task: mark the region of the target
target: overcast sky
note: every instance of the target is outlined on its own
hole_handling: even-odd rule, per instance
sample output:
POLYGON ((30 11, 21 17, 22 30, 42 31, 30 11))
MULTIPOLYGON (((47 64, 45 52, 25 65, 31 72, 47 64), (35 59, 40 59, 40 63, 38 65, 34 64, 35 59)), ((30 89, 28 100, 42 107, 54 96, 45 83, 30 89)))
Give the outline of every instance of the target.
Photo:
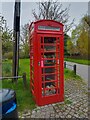
MULTIPOLYGON (((75 24, 78 24, 83 16, 88 12, 88 3, 86 2, 71 2, 73 3, 66 2, 61 3, 63 4, 63 8, 64 8, 68 7, 69 3, 71 5, 70 8, 69 13, 70 17, 69 22, 71 22, 75 17, 75 24)), ((38 12, 38 7, 36 3, 34 2, 22 2, 21 5, 21 25, 23 25, 28 22, 31 21, 35 20, 34 19, 32 15, 32 9, 36 9, 38 12)), ((11 30, 13 27, 13 20, 14 6, 14 2, 10 3, 10 2, 5 3, 7 2, 3 2, 2 5, 2 11, 1 10, 0 13, 2 12, 3 17, 4 16, 7 21, 7 24, 11 30)))

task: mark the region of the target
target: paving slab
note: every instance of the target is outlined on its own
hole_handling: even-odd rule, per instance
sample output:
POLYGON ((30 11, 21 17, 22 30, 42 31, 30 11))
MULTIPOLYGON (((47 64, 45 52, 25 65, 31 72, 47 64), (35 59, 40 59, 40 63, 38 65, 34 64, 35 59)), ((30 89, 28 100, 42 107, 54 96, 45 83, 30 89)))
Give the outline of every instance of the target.
POLYGON ((40 107, 37 106, 36 108, 31 111, 29 110, 26 111, 28 112, 24 112, 24 110, 21 114, 19 111, 19 118, 62 118, 67 119, 71 118, 72 119, 77 118, 81 118, 85 119, 88 118, 88 89, 87 84, 80 80, 73 80, 73 79, 71 80, 67 79, 69 80, 65 80, 65 98, 64 102, 61 102, 47 105, 40 107))

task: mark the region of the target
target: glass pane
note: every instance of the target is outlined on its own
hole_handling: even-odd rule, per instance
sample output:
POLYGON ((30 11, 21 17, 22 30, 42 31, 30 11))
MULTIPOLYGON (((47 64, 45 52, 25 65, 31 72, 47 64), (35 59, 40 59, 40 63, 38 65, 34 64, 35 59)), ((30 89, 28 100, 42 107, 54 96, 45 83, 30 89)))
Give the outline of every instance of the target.
POLYGON ((47 96, 57 94, 61 93, 60 92, 60 88, 58 87, 57 89, 55 85, 57 83, 51 83, 53 84, 47 83, 48 84, 44 83, 46 84, 42 84, 42 96, 47 96))
POLYGON ((47 87, 51 89, 52 88, 56 87, 56 83, 54 82, 45 82, 45 88, 47 88, 47 87))
POLYGON ((42 77, 42 81, 47 81, 56 80, 56 75, 54 74, 51 74, 47 75, 43 75, 42 77))
POLYGON ((54 89, 48 90, 43 91, 45 90, 42 91, 42 96, 47 96, 56 94, 57 91, 55 87, 54 89))
POLYGON ((44 66, 55 66, 56 62, 56 60, 44 60, 44 66))
POLYGON ((44 45, 44 52, 47 51, 56 51, 56 46, 44 45))
POLYGON ((45 92, 43 88, 42 91, 42 96, 45 96, 45 92))
POLYGON ((53 95, 51 94, 56 94, 57 90, 56 89, 56 83, 54 82, 49 82, 47 83, 43 83, 42 86, 42 96, 53 95))
POLYGON ((55 72, 55 68, 43 68, 42 70, 42 74, 47 73, 54 73, 55 72))
POLYGON ((46 81, 55 80, 56 79, 56 75, 54 73, 53 75, 51 74, 49 75, 45 75, 45 79, 46 81))
POLYGON ((44 58, 56 58, 56 53, 44 53, 44 58))
POLYGON ((55 92, 57 92, 55 87, 52 83, 51 85, 47 85, 46 87, 45 94, 47 96, 52 95, 57 93, 55 92))
POLYGON ((44 37, 44 43, 56 43, 56 38, 54 37, 44 37))

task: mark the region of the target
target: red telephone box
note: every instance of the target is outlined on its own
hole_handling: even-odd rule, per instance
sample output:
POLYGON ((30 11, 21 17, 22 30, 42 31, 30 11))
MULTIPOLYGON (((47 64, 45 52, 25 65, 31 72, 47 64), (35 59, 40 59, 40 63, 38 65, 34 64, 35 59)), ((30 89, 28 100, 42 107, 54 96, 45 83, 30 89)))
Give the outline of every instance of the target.
POLYGON ((30 41, 30 88, 37 105, 41 106, 47 104, 49 104, 62 101, 64 100, 64 63, 63 65, 64 57, 64 43, 63 39, 64 37, 63 28, 63 24, 52 20, 38 20, 40 21, 32 22, 29 29, 30 33, 29 39, 30 41))

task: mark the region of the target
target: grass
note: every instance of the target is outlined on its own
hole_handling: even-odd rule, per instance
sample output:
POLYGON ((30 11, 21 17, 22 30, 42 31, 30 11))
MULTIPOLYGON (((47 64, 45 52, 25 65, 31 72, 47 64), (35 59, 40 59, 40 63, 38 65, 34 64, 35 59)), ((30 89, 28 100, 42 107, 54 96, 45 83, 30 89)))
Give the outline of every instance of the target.
POLYGON ((72 104, 72 101, 68 99, 65 99, 65 104, 72 104))
MULTIPOLYGON (((18 110, 21 111, 25 109, 31 109, 31 111, 34 107, 35 109, 35 103, 34 103, 32 95, 30 91, 30 86, 29 88, 30 84, 30 75, 29 77, 30 73, 29 64, 29 59, 21 59, 20 62, 19 75, 22 75, 25 71, 27 75, 27 83, 28 87, 27 90, 25 90, 23 84, 22 79, 18 79, 18 83, 16 84, 12 84, 11 80, 3 80, 2 85, 3 88, 10 88, 15 90, 16 91, 17 99, 18 110)), ((12 63, 9 59, 9 61, 3 63, 4 67, 3 65, 3 70, 7 70, 4 68, 8 63, 11 67, 12 63)), ((6 71, 3 71, 3 75, 4 75, 6 71)), ((10 71, 8 71, 8 74, 10 74, 10 71)))
POLYGON ((64 78, 66 79, 70 79, 81 80, 81 77, 77 75, 75 75, 74 71, 70 70, 66 68, 64 70, 64 78))
POLYGON ((6 77, 11 76, 12 70, 11 61, 7 61, 9 62, 4 62, 2 67, 3 75, 4 76, 8 76, 6 77))
POLYGON ((86 65, 90 65, 90 60, 78 59, 65 58, 64 60, 67 61, 73 62, 86 65))
MULTIPOLYGON (((26 110, 24 109, 28 109, 33 110, 31 109, 35 108, 35 103, 34 103, 32 95, 30 91, 30 74, 29 59, 20 59, 20 62, 19 75, 22 75, 25 71, 27 75, 27 83, 28 87, 27 90, 24 89, 23 82, 21 78, 19 79, 18 80, 17 84, 12 83, 11 80, 3 80, 2 83, 2 87, 5 88, 10 88, 15 90, 16 91, 17 99, 18 110, 21 111, 26 110)), ((7 72, 7 75, 10 75, 11 73, 11 68, 12 70, 11 64, 12 66, 12 61, 10 60, 3 62, 3 75, 5 76, 7 72), (8 68, 5 66, 8 66, 9 64, 9 70, 7 71, 8 68)), ((80 79, 80 77, 74 74, 74 72, 67 69, 64 70, 64 75, 65 79, 73 78, 74 79, 80 79)))
POLYGON ((33 109, 35 106, 35 104, 32 98, 31 91, 30 93, 29 87, 26 91, 23 86, 22 80, 19 79, 19 83, 18 81, 17 86, 16 84, 12 84, 11 81, 7 80, 7 82, 5 79, 5 82, 4 80, 2 84, 3 88, 7 88, 14 89, 16 92, 17 100, 18 110, 21 111, 25 109, 33 109))

